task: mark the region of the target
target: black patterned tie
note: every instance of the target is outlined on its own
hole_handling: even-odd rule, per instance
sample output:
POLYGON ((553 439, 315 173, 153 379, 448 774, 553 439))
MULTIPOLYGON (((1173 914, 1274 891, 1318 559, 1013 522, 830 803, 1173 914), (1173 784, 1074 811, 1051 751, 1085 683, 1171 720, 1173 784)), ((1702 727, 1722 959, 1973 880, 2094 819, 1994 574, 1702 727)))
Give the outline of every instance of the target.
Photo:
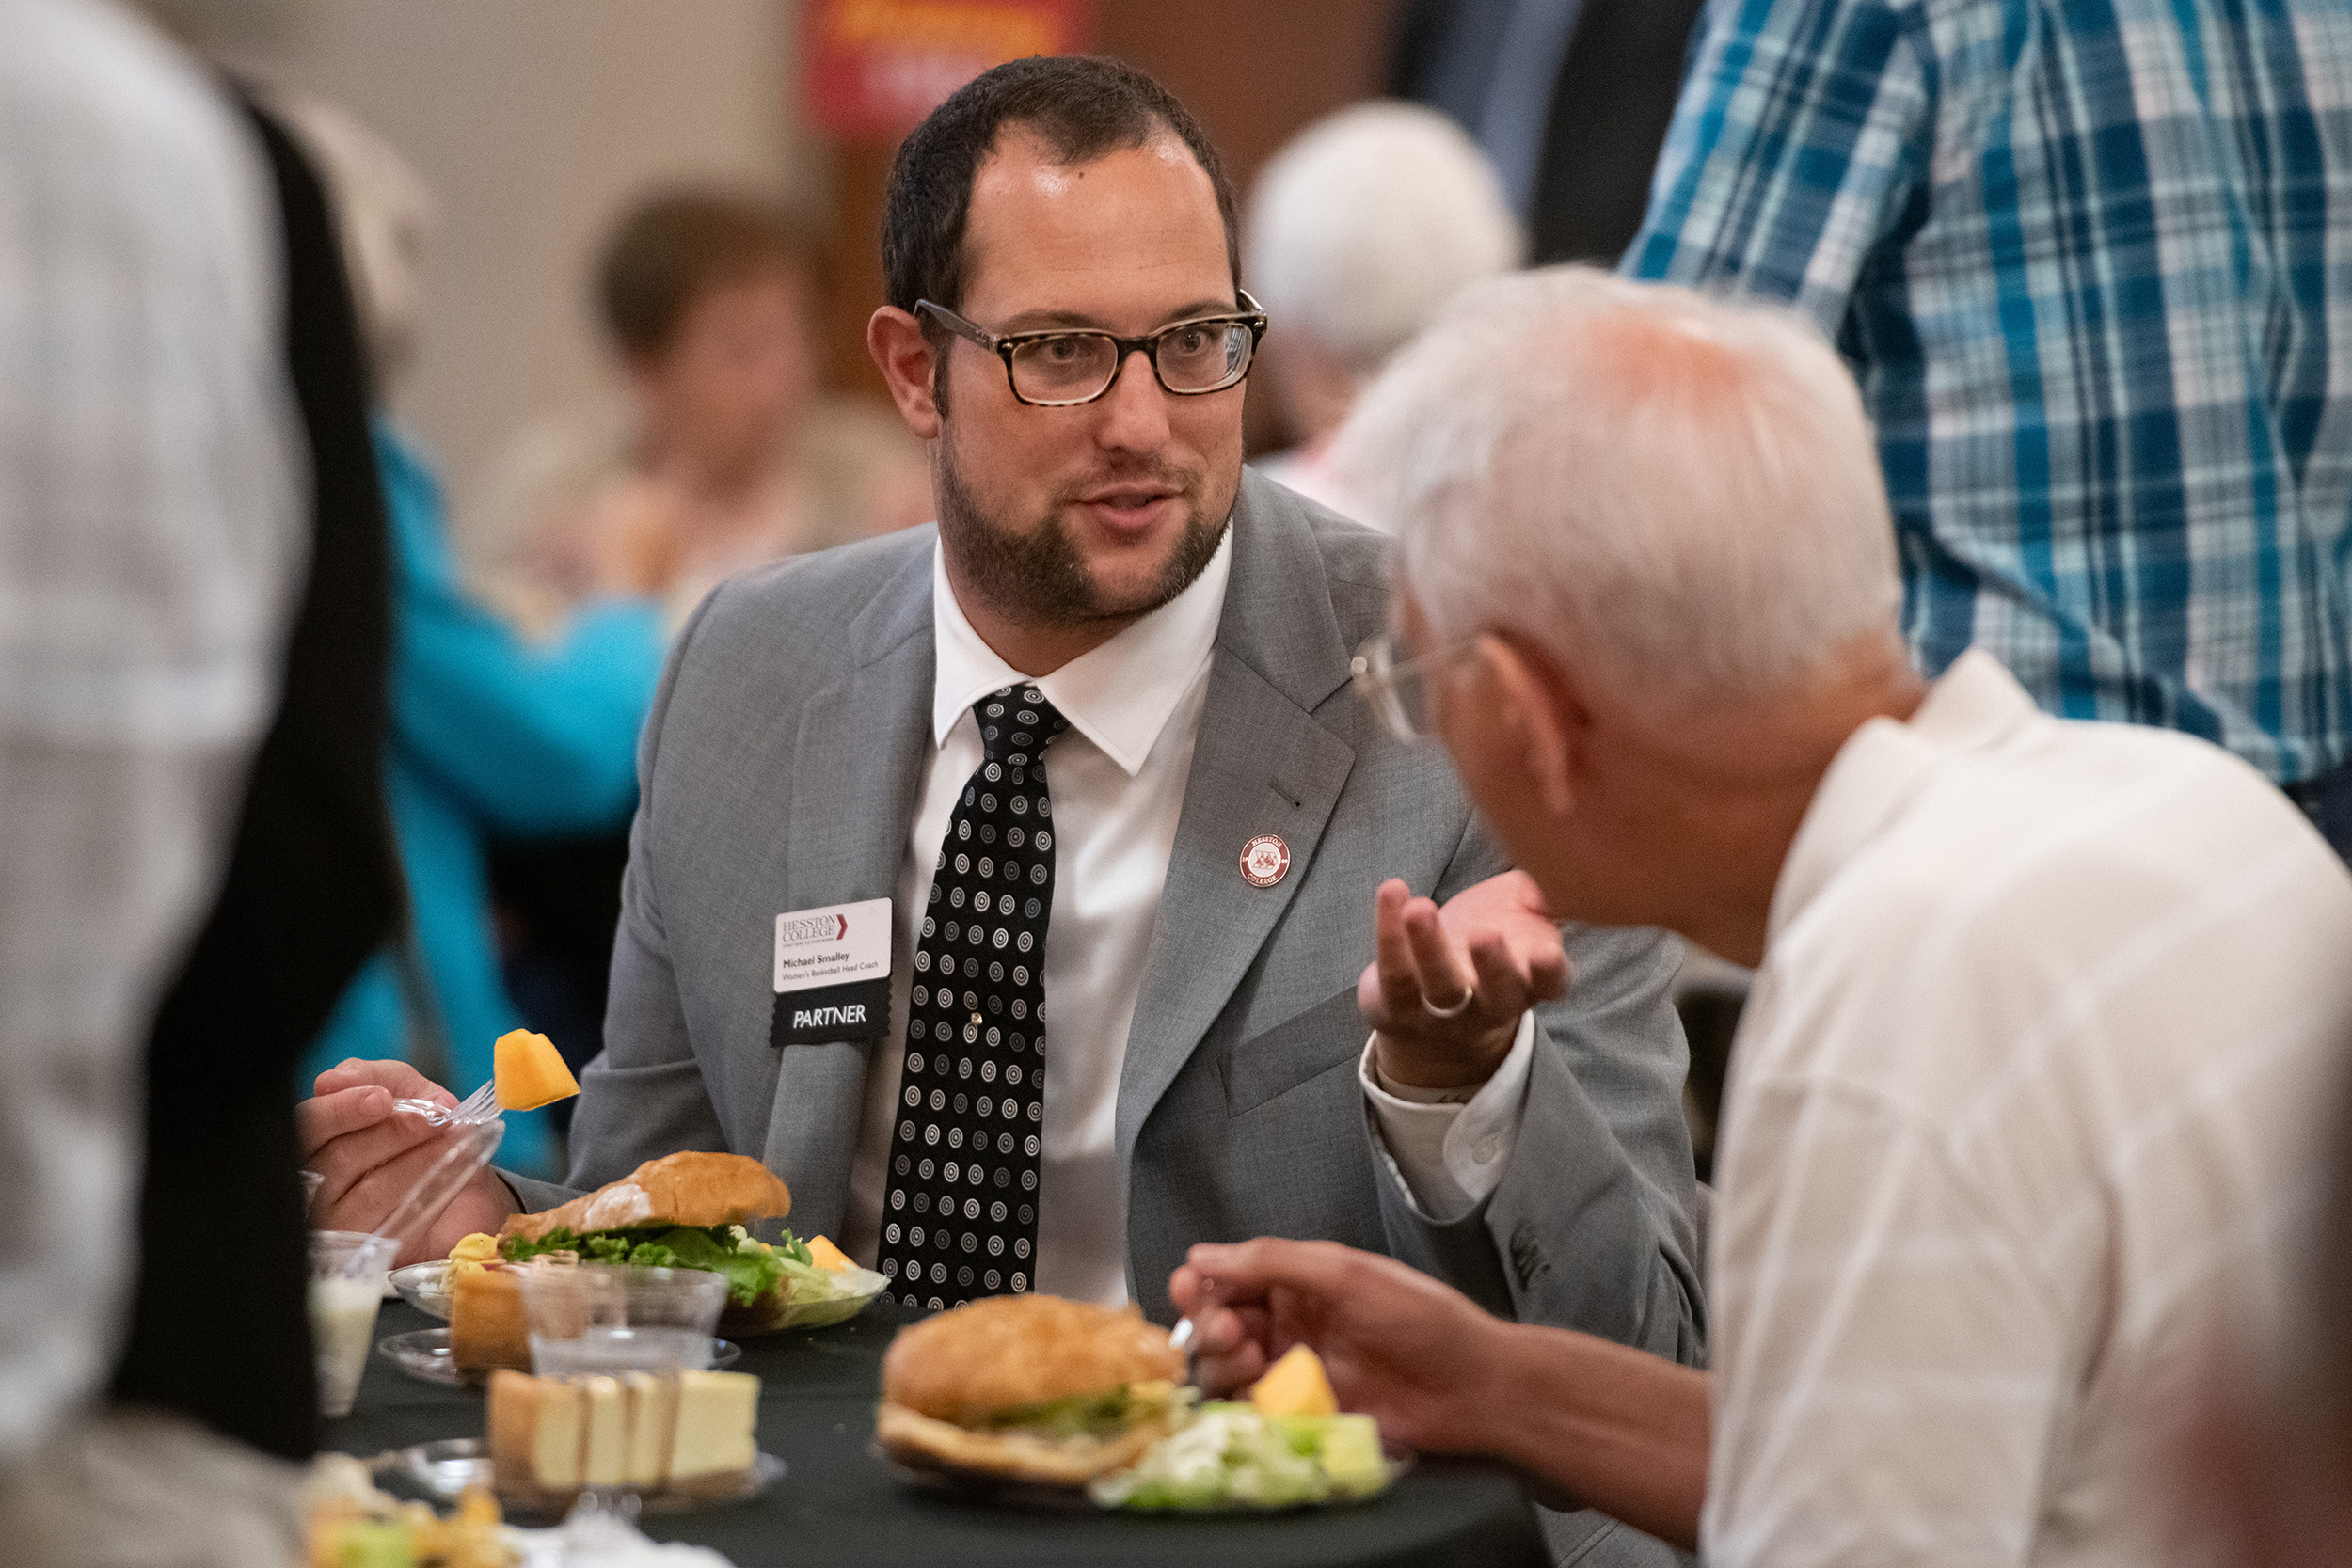
POLYGON ((895 1299, 939 1309, 988 1294, 1029 1290, 1034 1280, 1045 1052, 1041 964, 1052 905, 1054 854, 1043 749, 1067 730, 1067 721, 1033 688, 1013 686, 975 704, 985 757, 965 786, 942 843, 914 960, 901 1090, 882 1230, 881 1270, 896 1281, 895 1299))

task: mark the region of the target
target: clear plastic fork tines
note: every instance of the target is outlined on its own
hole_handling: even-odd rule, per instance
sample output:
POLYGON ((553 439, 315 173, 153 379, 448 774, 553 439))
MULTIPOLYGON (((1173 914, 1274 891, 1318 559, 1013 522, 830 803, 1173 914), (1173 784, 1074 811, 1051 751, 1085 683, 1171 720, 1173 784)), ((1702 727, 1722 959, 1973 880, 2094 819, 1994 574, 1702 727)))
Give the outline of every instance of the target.
POLYGON ((453 1109, 421 1099, 396 1099, 393 1103, 396 1110, 417 1115, 435 1127, 481 1124, 500 1118, 501 1112, 497 1102, 495 1079, 483 1085, 453 1109))

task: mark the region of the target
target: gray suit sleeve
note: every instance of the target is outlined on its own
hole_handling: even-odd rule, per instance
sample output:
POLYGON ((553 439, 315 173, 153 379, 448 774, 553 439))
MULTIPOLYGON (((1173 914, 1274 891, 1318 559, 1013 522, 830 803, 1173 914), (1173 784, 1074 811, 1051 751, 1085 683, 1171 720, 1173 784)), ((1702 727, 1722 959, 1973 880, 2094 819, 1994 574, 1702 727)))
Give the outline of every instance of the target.
MULTIPOLYGON (((1669 994, 1681 958, 1678 940, 1659 931, 1572 927, 1565 931, 1572 977, 1569 996, 1540 1007, 1528 1088, 1511 1164, 1492 1195, 1459 1219, 1438 1225, 1419 1215, 1385 1159, 1378 1160, 1384 1225, 1395 1255, 1453 1284, 1499 1315, 1589 1332, 1692 1365, 1704 1360, 1705 1312, 1696 1262, 1696 1191, 1690 1140, 1681 1107, 1688 1048, 1669 994)), ((1474 827, 1438 895, 1442 897, 1499 870, 1502 864, 1474 827)))
POLYGON ((639 805, 631 827, 630 850, 623 886, 623 908, 614 943, 602 1051, 583 1069, 570 1136, 568 1186, 501 1172, 528 1210, 550 1208, 622 1176, 645 1161, 685 1149, 724 1149, 727 1142, 689 1040, 683 1008, 668 955, 657 889, 657 776, 661 730, 689 649, 717 591, 690 618, 673 651, 639 742, 639 805))

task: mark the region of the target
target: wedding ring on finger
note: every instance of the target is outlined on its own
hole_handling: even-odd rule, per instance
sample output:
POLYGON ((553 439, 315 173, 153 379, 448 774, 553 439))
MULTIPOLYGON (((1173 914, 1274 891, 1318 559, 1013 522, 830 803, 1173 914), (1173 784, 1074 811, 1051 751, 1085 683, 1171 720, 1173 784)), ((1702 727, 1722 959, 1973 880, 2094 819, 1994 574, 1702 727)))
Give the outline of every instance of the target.
POLYGON ((1422 1009, 1427 1016, 1440 1020, 1449 1020, 1461 1016, 1469 1009, 1475 998, 1475 990, 1467 990, 1458 1002, 1447 1007, 1437 1006, 1424 995, 1422 1002, 1422 1009))

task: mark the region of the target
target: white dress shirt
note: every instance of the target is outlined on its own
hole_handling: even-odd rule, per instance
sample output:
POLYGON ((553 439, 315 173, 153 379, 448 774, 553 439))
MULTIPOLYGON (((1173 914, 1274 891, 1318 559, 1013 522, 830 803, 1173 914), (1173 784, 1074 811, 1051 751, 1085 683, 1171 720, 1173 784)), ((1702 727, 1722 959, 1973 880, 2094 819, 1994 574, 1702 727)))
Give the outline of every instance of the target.
MULTIPOLYGON (((1127 1175, 1115 1154, 1115 1118, 1121 1067, 1185 794, 1231 566, 1230 532, 1200 578, 1177 597, 1053 673, 1032 680, 1011 668, 972 629, 934 550, 933 595, 936 662, 931 755, 927 761, 896 893, 891 1034, 872 1053, 845 1221, 844 1250, 867 1267, 876 1261, 902 1069, 912 968, 933 866, 961 793, 984 755, 972 704, 1010 684, 1036 686, 1072 726, 1045 755, 1057 830, 1054 895, 1041 979, 1049 1003, 1036 1279, 1038 1291, 1116 1306, 1128 1298, 1127 1175)), ((1470 1105, 1420 1103, 1364 1080, 1407 1195, 1439 1219, 1468 1207, 1499 1180, 1524 1089, 1533 1027, 1525 1022, 1514 1056, 1470 1105)))
POLYGON ((1826 773, 1784 863, 1770 913, 1767 952, 1739 1033, 1724 1108, 1712 1249, 1714 1410, 1703 1555, 1715 1566, 2120 1564, 2168 1561, 2163 1501, 2138 1486, 2163 1470, 2167 1419, 2193 1406, 2215 1333, 2259 1318, 2280 1241, 2312 1202, 2321 1164, 2306 1123, 2352 1036, 2352 878, 2283 795, 2222 750, 2172 732, 2049 719, 1988 654, 1958 660, 1908 723, 1873 720, 1851 736, 1826 773))

